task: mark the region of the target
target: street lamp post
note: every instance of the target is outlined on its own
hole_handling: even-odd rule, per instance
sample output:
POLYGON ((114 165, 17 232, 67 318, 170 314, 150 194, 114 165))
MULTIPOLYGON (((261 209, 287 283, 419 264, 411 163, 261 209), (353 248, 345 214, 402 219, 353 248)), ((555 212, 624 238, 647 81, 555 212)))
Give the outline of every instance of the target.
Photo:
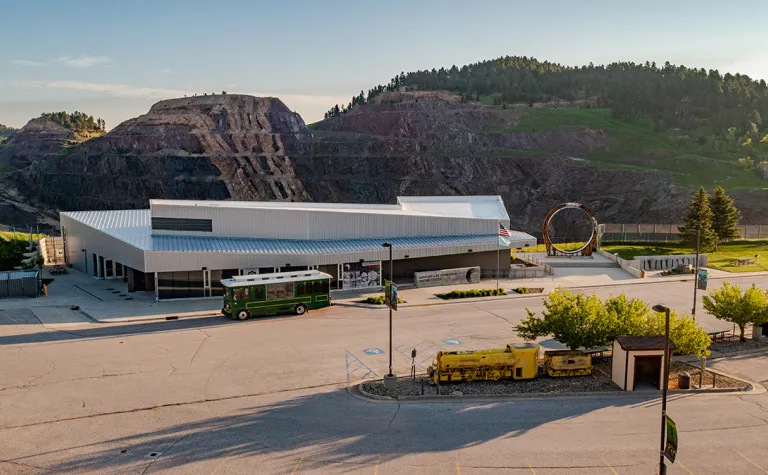
POLYGON ((390 293, 389 297, 390 301, 389 310, 389 373, 384 378, 385 387, 389 387, 393 390, 396 385, 396 377, 393 372, 392 349, 393 323, 393 313, 391 298, 392 298, 393 270, 393 248, 392 244, 387 242, 382 245, 384 247, 389 248, 389 269, 390 293))
POLYGON ((660 442, 659 475, 666 475, 666 467, 664 461, 665 438, 666 422, 666 411, 667 395, 669 372, 669 337, 670 315, 670 308, 659 304, 652 307, 655 312, 661 312, 665 313, 665 324, 664 355, 663 359, 664 363, 663 374, 662 397, 661 437, 660 442))
POLYGON ((698 228, 696 231, 696 253, 694 275, 694 295, 692 313, 692 317, 695 322, 696 309, 697 303, 697 296, 699 265, 700 241, 700 231, 698 228))

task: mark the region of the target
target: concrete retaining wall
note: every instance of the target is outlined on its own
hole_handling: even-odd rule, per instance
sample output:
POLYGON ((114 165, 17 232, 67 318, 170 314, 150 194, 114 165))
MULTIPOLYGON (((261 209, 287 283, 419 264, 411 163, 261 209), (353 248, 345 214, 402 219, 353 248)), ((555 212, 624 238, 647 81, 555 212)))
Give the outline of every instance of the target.
MULTIPOLYGON (((639 256, 633 261, 637 268, 648 271, 662 270, 666 270, 678 267, 684 265, 691 265, 696 267, 696 254, 690 254, 688 255, 649 256, 639 256)), ((706 267, 708 263, 708 255, 701 254, 699 257, 699 267, 706 267)))
POLYGON ((632 260, 632 261, 624 259, 600 249, 596 251, 601 255, 615 262, 624 270, 634 276, 638 278, 645 278, 646 276, 644 271, 636 267, 635 264, 638 261, 632 260))

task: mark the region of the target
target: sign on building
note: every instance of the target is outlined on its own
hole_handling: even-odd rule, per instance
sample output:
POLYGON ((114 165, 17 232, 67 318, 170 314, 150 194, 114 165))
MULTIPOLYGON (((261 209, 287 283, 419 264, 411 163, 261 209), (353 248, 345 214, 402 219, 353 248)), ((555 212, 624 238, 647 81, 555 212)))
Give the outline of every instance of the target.
POLYGON ((480 267, 468 267, 464 268, 448 269, 433 271, 418 272, 414 273, 414 285, 417 287, 424 287, 450 285, 462 284, 479 283, 481 272, 480 267))
POLYGON ((343 264, 342 277, 343 289, 368 288, 381 286, 381 264, 378 260, 374 262, 356 262, 343 264))

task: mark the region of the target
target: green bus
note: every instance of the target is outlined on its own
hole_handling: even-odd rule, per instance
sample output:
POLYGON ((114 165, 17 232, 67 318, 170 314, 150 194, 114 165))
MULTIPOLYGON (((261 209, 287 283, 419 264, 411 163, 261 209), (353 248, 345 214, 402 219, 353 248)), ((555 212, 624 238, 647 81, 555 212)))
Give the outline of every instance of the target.
POLYGON ((329 306, 331 302, 330 295, 330 287, 331 275, 315 270, 238 276, 220 281, 224 288, 223 306, 222 313, 230 319, 244 320, 256 316, 275 315, 279 313, 292 312, 301 316, 311 309, 316 309, 329 306))

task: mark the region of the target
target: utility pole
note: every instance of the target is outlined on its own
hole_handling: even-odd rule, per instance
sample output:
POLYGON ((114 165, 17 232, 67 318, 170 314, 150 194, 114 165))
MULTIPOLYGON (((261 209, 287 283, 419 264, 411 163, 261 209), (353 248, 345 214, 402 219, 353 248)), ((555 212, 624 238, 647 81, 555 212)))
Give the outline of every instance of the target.
POLYGON ((696 233, 696 253, 694 273, 694 292, 692 313, 692 317, 695 322, 697 302, 698 277, 699 273, 699 263, 700 241, 700 229, 697 228, 696 233))

